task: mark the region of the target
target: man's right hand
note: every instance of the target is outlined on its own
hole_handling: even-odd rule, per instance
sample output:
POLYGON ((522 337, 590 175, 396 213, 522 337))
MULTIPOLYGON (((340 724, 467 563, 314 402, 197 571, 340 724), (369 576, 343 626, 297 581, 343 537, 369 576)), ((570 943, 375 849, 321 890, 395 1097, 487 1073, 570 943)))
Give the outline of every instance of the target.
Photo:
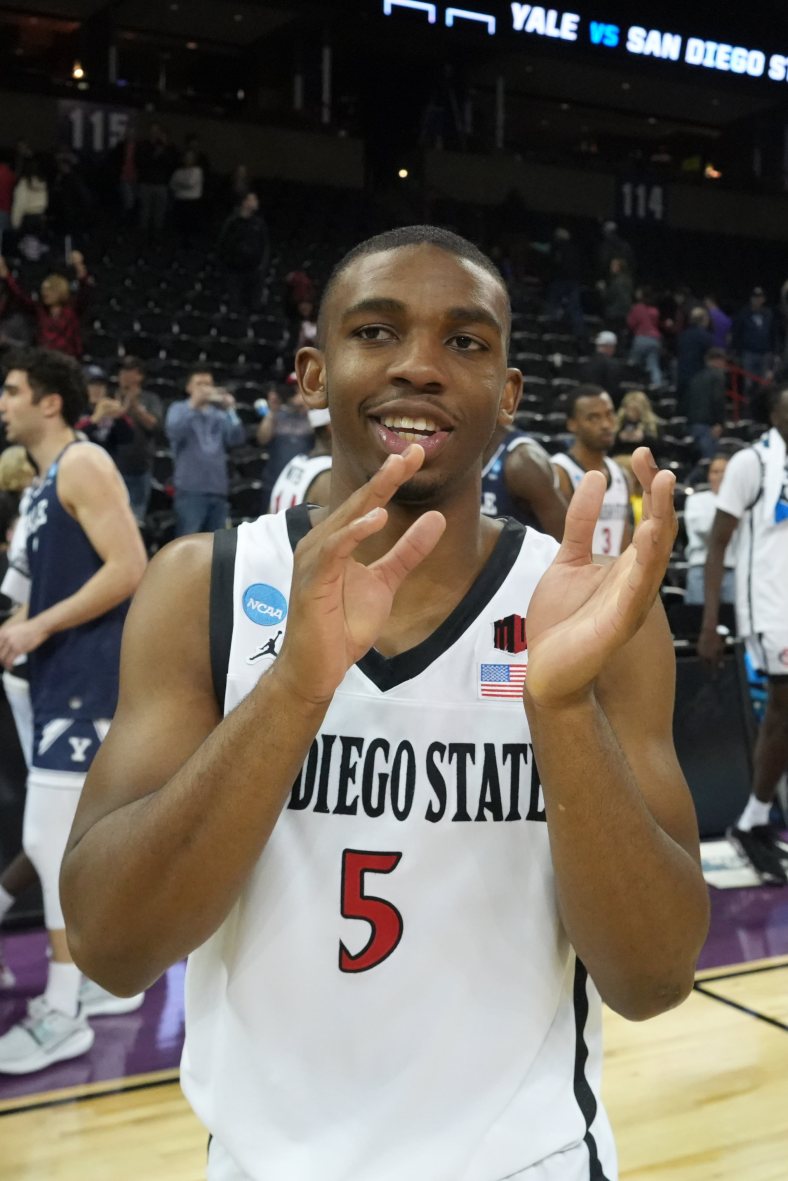
POLYGON ((706 664, 718 669, 722 664, 724 652, 724 637, 717 632, 716 628, 703 627, 698 637, 697 648, 698 654, 706 664))
POLYGON ((287 633, 280 656, 270 673, 285 682, 295 697, 311 704, 327 705, 350 667, 373 646, 391 613, 394 597, 403 580, 435 549, 447 525, 443 514, 432 510, 421 515, 383 557, 366 567, 353 558, 358 545, 384 528, 388 517, 385 507, 394 495, 422 466, 425 451, 413 444, 401 455, 391 455, 374 477, 328 517, 312 529, 296 548, 287 633))

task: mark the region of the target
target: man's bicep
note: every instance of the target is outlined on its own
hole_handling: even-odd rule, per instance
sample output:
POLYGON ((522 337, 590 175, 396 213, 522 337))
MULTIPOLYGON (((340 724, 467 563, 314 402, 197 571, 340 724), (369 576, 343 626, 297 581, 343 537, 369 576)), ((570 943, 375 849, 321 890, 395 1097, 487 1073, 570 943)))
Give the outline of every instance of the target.
POLYGON ((639 785, 645 804, 659 826, 678 844, 697 859, 699 855, 697 819, 692 799, 677 757, 673 740, 673 717, 675 698, 675 659, 671 635, 662 605, 657 601, 641 629, 609 663, 597 686, 599 700, 639 785))
POLYGON ((166 547, 150 565, 129 612, 123 636, 118 707, 109 732, 94 761, 83 792, 70 841, 70 848, 101 818, 131 802, 158 791, 182 767, 221 720, 221 712, 213 690, 209 638, 209 611, 211 540, 195 536, 166 547), (182 598, 173 592, 173 586, 189 586, 189 611, 184 614, 182 598))
POLYGON ((113 462, 102 452, 100 459, 90 456, 90 467, 85 466, 84 474, 79 472, 76 464, 71 466, 57 489, 101 559, 105 562, 111 557, 138 554, 144 563, 144 548, 129 503, 128 492, 113 462))

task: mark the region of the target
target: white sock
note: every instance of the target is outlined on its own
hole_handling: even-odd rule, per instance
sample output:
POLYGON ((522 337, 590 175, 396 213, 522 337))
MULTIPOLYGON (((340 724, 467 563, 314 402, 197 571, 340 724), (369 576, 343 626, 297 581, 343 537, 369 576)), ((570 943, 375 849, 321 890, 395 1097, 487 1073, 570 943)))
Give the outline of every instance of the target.
POLYGON ((751 794, 744 810, 737 823, 737 827, 744 831, 750 831, 754 826, 768 825, 772 805, 761 801, 751 794))
POLYGON ((49 965, 47 985, 45 995, 50 1005, 59 1011, 71 1017, 76 1016, 78 1009, 78 998, 81 981, 81 971, 74 963, 60 963, 52 960, 49 965))
POLYGON ((0 884, 0 923, 1 923, 15 901, 15 898, 0 884))

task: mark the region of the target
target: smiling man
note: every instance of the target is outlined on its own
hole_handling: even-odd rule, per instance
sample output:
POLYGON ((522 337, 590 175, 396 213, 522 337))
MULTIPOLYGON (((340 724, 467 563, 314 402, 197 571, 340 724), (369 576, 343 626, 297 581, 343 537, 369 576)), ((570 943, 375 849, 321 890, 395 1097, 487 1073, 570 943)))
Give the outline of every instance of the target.
POLYGON ((671 744, 673 662, 670 638, 655 599, 675 532, 671 473, 657 472, 646 450, 634 457, 647 508, 635 545, 607 568, 592 564, 591 541, 605 482, 592 472, 573 498, 562 545, 516 523, 483 518, 479 509, 482 456, 497 426, 511 422, 523 379, 507 365, 508 295, 492 263, 470 243, 434 227, 410 227, 371 239, 342 259, 325 292, 318 342, 296 358, 300 387, 311 408, 329 407, 335 439, 329 508, 298 507, 221 534, 180 540, 155 557, 132 611, 125 636, 120 709, 92 771, 64 866, 61 889, 77 962, 112 990, 133 993, 189 952, 183 1087, 211 1134, 210 1181, 493 1181, 584 1181, 616 1177, 615 1148, 600 1101, 600 996, 632 1020, 657 1014, 686 997, 708 921, 693 808, 671 744), (189 587, 187 615, 173 587, 189 587))

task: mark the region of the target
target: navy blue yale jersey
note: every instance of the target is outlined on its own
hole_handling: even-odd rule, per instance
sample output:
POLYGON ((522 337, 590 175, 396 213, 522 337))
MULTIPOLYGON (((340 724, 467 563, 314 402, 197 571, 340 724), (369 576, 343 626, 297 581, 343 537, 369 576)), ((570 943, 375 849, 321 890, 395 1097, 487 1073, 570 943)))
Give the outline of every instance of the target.
POLYGON ((524 431, 510 430, 482 471, 482 494, 481 509, 483 514, 493 518, 510 517, 525 525, 541 530, 540 523, 533 514, 523 512, 521 508, 510 495, 505 481, 505 464, 510 453, 521 446, 541 451, 549 463, 549 455, 533 440, 524 431))
MULTIPOLYGON (((31 700, 37 725, 53 718, 112 718, 117 703, 120 647, 128 602, 124 602, 97 619, 55 634, 30 655, 31 700)), ((57 477, 62 451, 40 484, 31 490, 25 523, 30 580, 29 618, 33 617, 77 592, 104 564, 78 523, 64 508, 57 495, 57 477)), ((68 446, 90 446, 83 443, 75 443, 68 446)))

